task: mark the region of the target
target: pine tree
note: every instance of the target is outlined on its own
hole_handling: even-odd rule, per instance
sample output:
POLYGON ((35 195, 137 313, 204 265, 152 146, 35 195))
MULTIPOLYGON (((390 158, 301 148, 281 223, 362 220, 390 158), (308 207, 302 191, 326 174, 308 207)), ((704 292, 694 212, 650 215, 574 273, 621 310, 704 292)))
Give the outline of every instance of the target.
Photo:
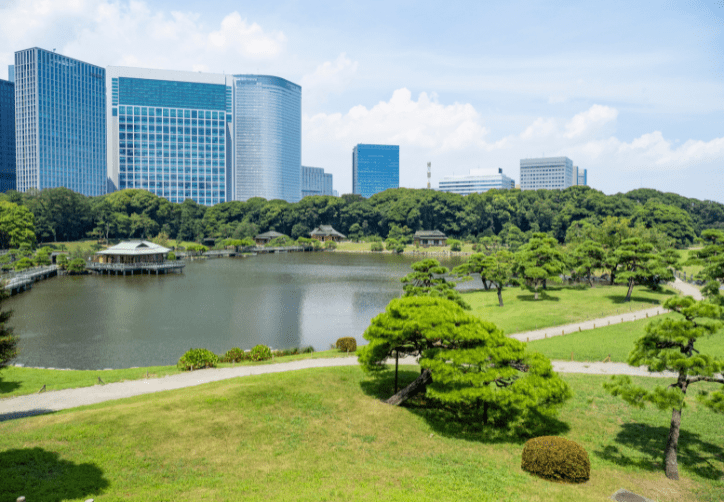
POLYGON ((515 256, 515 263, 514 271, 519 278, 523 279, 528 286, 534 293, 535 300, 539 300, 538 290, 546 281, 551 280, 560 282, 559 275, 565 270, 567 258, 555 239, 544 233, 536 232, 532 236, 528 243, 520 247, 515 256))
MULTIPOLYGON (((10 310, 5 311, 0 309, 0 369, 1 369, 8 365, 17 355, 17 349, 18 341, 13 332, 13 328, 8 326, 8 322, 11 317, 13 312, 10 310)), ((8 294, 4 288, 4 284, 0 284, 0 306, 3 299, 7 297, 8 294)))
POLYGON ((459 292, 455 290, 455 284, 447 281, 444 276, 450 272, 448 268, 440 265, 439 261, 434 259, 426 259, 410 264, 413 271, 400 280, 404 283, 403 290, 404 292, 403 297, 415 296, 432 296, 445 298, 454 302, 463 308, 469 310, 470 306, 462 299, 459 292))
POLYGON ((493 286, 496 288, 500 307, 504 307, 502 292, 506 285, 517 282, 513 275, 513 268, 515 264, 514 255, 507 250, 503 249, 492 255, 487 255, 480 253, 471 256, 466 263, 455 267, 452 272, 458 276, 467 276, 474 273, 480 274, 481 280, 486 290, 493 286))

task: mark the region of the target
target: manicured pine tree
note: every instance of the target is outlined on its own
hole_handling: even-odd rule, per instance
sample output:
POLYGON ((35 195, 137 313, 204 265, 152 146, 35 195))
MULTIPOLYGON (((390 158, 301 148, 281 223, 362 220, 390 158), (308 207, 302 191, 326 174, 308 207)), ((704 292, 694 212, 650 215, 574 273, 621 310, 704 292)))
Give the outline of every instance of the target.
POLYGON ((624 241, 614 254, 621 264, 621 268, 616 277, 616 282, 628 284, 628 290, 624 301, 630 301, 635 284, 647 284, 655 286, 660 282, 673 281, 674 277, 671 267, 675 265, 678 260, 678 253, 674 250, 670 250, 665 253, 658 253, 653 244, 643 241, 638 236, 624 241))
POLYGON ((706 285, 702 288, 702 292, 710 301, 724 307, 724 295, 721 294, 720 286, 724 285, 724 232, 714 229, 710 229, 702 232, 701 236, 705 244, 702 249, 692 251, 686 264, 703 266, 702 270, 698 275, 707 281, 706 285))
POLYGON ((571 254, 571 263, 574 268, 574 274, 578 277, 586 277, 590 287, 594 287, 592 279, 593 271, 602 267, 605 259, 605 252, 601 244, 594 241, 589 240, 583 242, 576 247, 571 254))
POLYGON ((524 343, 508 337, 494 325, 466 312, 453 302, 442 298, 428 297, 409 297, 392 300, 384 312, 374 318, 363 336, 369 343, 360 350, 359 360, 364 370, 373 374, 385 369, 384 362, 397 350, 420 358, 422 372, 416 380, 386 401, 397 406, 417 393, 426 391, 428 396, 446 405, 470 410, 485 424, 493 415, 509 424, 525 421, 533 416, 554 415, 562 404, 572 395, 568 386, 552 369, 550 361, 542 354, 526 352, 524 343))
POLYGON ((699 394, 698 399, 700 403, 718 413, 724 413, 724 379, 721 374, 724 369, 724 358, 702 353, 694 347, 696 342, 704 336, 716 333, 722 324, 713 320, 721 317, 721 308, 707 302, 697 302, 690 297, 675 297, 666 301, 664 307, 680 314, 676 318, 656 319, 646 326, 646 333, 638 340, 628 358, 628 364, 635 367, 646 365, 651 372, 671 371, 677 374, 676 381, 667 386, 658 385, 652 392, 633 384, 629 376, 613 376, 610 382, 603 385, 606 390, 614 396, 619 396, 634 407, 642 408, 649 402, 661 410, 673 410, 669 433, 664 452, 665 473, 669 479, 679 480, 677 456, 682 411, 689 386, 699 382, 711 382, 722 384, 722 388, 709 394, 705 392, 699 394))
POLYGON ((549 280, 560 281, 559 275, 566 269, 567 257, 558 244, 557 240, 544 233, 536 232, 526 244, 520 247, 515 256, 515 264, 513 271, 534 293, 535 300, 539 300, 538 288, 549 280))
POLYGON ((426 259, 410 264, 413 271, 401 279, 404 293, 402 297, 417 296, 432 296, 446 298, 454 302, 464 309, 470 309, 470 307, 462 298, 459 292, 455 290, 455 284, 447 281, 444 276, 450 272, 448 268, 440 265, 439 261, 435 259, 426 259))
POLYGON ((513 276, 513 268, 515 264, 514 254, 502 248, 495 254, 489 256, 481 253, 473 255, 469 258, 467 262, 454 268, 452 273, 458 276, 469 276, 469 274, 478 273, 486 291, 493 285, 496 289, 500 307, 504 307, 502 293, 506 285, 518 282, 513 276))
MULTIPOLYGON (((7 325, 13 313, 12 310, 4 310, 0 309, 0 369, 6 367, 17 355, 18 338, 13 334, 13 328, 7 325)), ((4 288, 4 284, 0 283, 0 306, 3 300, 9 295, 4 288)))

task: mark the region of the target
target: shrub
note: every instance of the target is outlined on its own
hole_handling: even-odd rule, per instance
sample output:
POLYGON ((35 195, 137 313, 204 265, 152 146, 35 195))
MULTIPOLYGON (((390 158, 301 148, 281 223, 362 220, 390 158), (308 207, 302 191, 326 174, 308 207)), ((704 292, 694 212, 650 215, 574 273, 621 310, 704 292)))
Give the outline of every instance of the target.
POLYGON ((308 353, 312 353, 315 351, 313 347, 312 346, 308 346, 306 347, 301 349, 301 353, 305 354, 308 353))
POLYGON ((56 264, 63 270, 65 270, 68 264, 68 258, 66 254, 61 254, 57 256, 56 260, 56 264))
POLYGON ((590 476, 590 461, 587 453, 583 447, 572 441, 556 436, 543 436, 527 440, 522 453, 522 469, 538 476, 549 479, 573 482, 583 482, 588 480, 590 476))
POLYGON ((34 264, 32 260, 26 257, 24 257, 14 263, 14 268, 16 271, 20 271, 25 270, 34 266, 34 264))
POLYGON ((383 251, 383 244, 380 242, 372 242, 370 246, 370 250, 374 252, 379 252, 383 251))
POLYGON ((263 345, 257 345, 252 348, 250 355, 251 361, 262 361, 266 360, 271 359, 272 355, 271 349, 267 346, 263 345))
POLYGON ((241 348, 236 347, 227 351, 221 359, 221 362, 240 362, 245 360, 249 357, 241 348))
POLYGON ((451 251, 455 252, 457 251, 461 251, 462 247, 462 244, 460 240, 454 239, 447 239, 446 244, 450 246, 451 247, 451 251))
POLYGON ((336 242, 332 241, 326 241, 324 245, 325 249, 337 249, 338 246, 336 242))
POLYGON ((397 240, 393 238, 388 238, 386 241, 386 250, 390 251, 394 251, 395 249, 398 245, 399 244, 397 240))
POLYGON ((195 369, 212 368, 217 366, 219 359, 217 355, 206 349, 198 348, 200 349, 191 349, 184 354, 178 361, 177 366, 181 371, 191 371, 195 369))
POLYGON ((85 272, 85 260, 82 258, 75 258, 68 263, 67 269, 70 274, 81 274, 85 272))
POLYGON ((355 352, 357 347, 356 339, 352 337, 342 337, 337 340, 335 346, 338 349, 343 352, 355 352))

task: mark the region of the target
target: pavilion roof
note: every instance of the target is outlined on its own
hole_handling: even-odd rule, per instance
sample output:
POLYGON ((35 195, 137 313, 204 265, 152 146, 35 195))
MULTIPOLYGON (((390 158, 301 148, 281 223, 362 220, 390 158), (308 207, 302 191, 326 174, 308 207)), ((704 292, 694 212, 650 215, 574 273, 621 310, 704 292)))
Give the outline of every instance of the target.
POLYGON ((122 242, 107 249, 96 253, 98 255, 125 255, 130 256, 149 255, 167 253, 172 250, 170 249, 148 241, 142 241, 130 241, 122 242))
POLYGON ((284 234, 274 231, 269 231, 264 233, 263 233, 256 236, 256 239, 273 239, 275 238, 284 236, 284 234))
POLYGON ((339 237, 344 239, 346 236, 337 231, 330 225, 321 225, 315 229, 309 234, 312 236, 330 236, 330 235, 339 237))
POLYGON ((419 238, 446 238, 445 234, 438 230, 419 230, 415 233, 414 237, 419 238))

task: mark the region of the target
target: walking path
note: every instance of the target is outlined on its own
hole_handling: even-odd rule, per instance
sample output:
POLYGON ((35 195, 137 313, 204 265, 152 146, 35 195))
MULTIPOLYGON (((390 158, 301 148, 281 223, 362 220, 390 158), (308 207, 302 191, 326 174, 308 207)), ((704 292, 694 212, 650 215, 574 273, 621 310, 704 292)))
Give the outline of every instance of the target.
MULTIPOLYGON (((172 375, 161 378, 128 381, 22 396, 0 400, 0 421, 40 414, 140 395, 189 387, 232 378, 306 369, 327 367, 358 366, 357 356, 344 358, 310 359, 275 364, 200 370, 172 375)), ((673 372, 650 373, 643 367, 635 368, 622 363, 581 362, 553 361, 553 367, 556 372, 607 375, 623 374, 635 376, 674 377, 673 372)), ((563 330, 570 333, 582 329, 593 329, 593 325, 602 326, 609 322, 627 322, 663 313, 664 309, 660 307, 565 326, 512 335, 516 339, 539 339, 548 336, 560 335, 563 330)), ((701 295, 697 288, 677 279, 673 286, 685 294, 700 299, 701 295)), ((400 359, 400 364, 418 364, 414 358, 409 357, 400 359)))

